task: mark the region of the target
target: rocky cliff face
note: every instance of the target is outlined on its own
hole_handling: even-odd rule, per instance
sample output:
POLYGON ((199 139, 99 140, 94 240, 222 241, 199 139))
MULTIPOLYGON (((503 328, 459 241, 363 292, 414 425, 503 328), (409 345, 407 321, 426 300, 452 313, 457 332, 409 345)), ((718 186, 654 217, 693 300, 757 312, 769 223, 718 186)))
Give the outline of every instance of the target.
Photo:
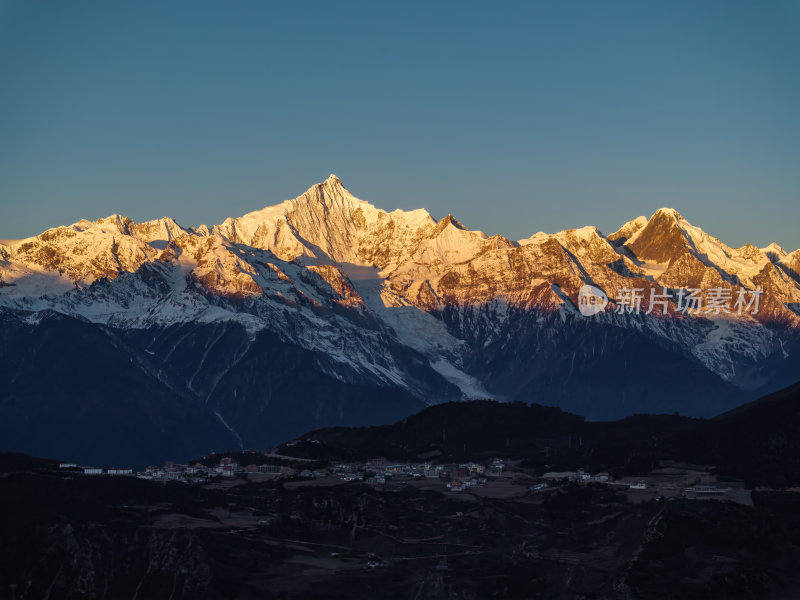
MULTIPOLYGON (((297 198, 210 227, 184 228, 168 218, 138 224, 119 216, 52 229, 36 237, 0 245, 0 311, 25 331, 25 338, 8 338, 6 351, 39 361, 35 340, 45 314, 79 321, 123 342, 132 364, 145 376, 178 390, 246 446, 277 441, 286 422, 302 430, 309 414, 315 426, 352 420, 354 409, 379 420, 423 403, 462 398, 490 397, 556 404, 599 419, 657 410, 707 415, 794 380, 798 372, 800 317, 800 250, 788 254, 777 246, 732 248, 691 224, 673 209, 660 209, 651 218, 637 217, 607 237, 593 226, 514 241, 466 229, 451 214, 437 221, 425 210, 386 212, 352 196, 334 175, 297 198), (609 298, 604 311, 587 318, 578 309, 581 289, 590 284, 609 298), (696 288, 701 310, 680 310, 688 288, 696 288), (335 389, 342 401, 326 406, 325 388, 335 389), (376 406, 393 405, 383 416, 376 406), (353 389, 353 404, 343 401, 353 389)), ((7 392, 0 394, 0 411, 20 403, 7 392)), ((6 368, 8 382, 18 375, 6 368)))

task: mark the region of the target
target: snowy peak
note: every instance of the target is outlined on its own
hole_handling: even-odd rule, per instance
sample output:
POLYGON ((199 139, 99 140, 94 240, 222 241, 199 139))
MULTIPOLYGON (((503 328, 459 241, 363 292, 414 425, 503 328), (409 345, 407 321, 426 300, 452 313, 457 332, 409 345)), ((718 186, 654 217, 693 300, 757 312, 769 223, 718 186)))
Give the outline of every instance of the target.
POLYGON ((457 220, 450 214, 448 214, 438 222, 434 235, 437 235, 439 231, 444 229, 449 226, 453 226, 454 228, 462 230, 466 230, 466 227, 457 220))
POLYGON ((618 254, 607 238, 603 235, 597 227, 591 226, 586 226, 581 228, 562 231, 553 236, 565 250, 587 264, 605 264, 613 262, 619 258, 618 254))
POLYGON ((431 233, 429 239, 421 243, 413 261, 418 264, 431 265, 436 264, 451 265, 465 262, 474 257, 482 251, 487 237, 483 232, 470 231, 450 215, 448 215, 439 221, 431 233))
MULTIPOLYGON (((774 244, 763 250, 749 244, 735 249, 687 221, 675 209, 659 209, 624 245, 648 274, 656 276, 659 283, 674 287, 685 286, 690 287, 713 288, 723 284, 754 289, 774 270, 770 269, 782 250, 774 244)), ((777 296, 791 304, 796 294, 795 284, 779 277, 772 286, 777 296)))
POLYGON ((623 244, 647 224, 648 220, 645 216, 639 216, 637 218, 627 222, 615 232, 608 236, 608 239, 617 245, 621 245, 623 244))
POLYGON ((782 259, 787 256, 787 253, 781 246, 774 242, 771 242, 767 247, 759 249, 770 259, 771 262, 776 263, 782 259))
POLYGON ((323 182, 320 185, 332 191, 342 191, 346 193, 349 193, 344 187, 340 179, 334 174, 330 174, 328 178, 323 182))
POLYGON ((20 241, 12 246, 8 257, 18 266, 17 273, 23 280, 28 270, 36 272, 51 272, 74 282, 86 284, 103 277, 113 278, 125 271, 134 271, 145 262, 152 260, 159 254, 159 250, 133 235, 134 220, 118 215, 95 221, 80 221, 70 226, 64 226, 48 230, 35 237, 20 241))
POLYGON ((388 213, 352 195, 335 174, 322 182, 314 185, 297 198, 247 214, 242 217, 229 219, 211 230, 228 240, 269 250, 282 260, 302 259, 306 264, 346 263, 356 265, 373 265, 383 268, 394 268, 415 249, 421 240, 428 236, 436 223, 425 209, 409 211, 398 210, 388 213))
POLYGON ((791 278, 800 283, 800 248, 784 256, 778 263, 778 267, 791 278))
POLYGON ((625 244, 639 259, 665 263, 677 258, 685 252, 687 248, 686 240, 680 225, 683 220, 679 213, 673 209, 663 208, 657 210, 644 226, 637 230, 625 244))
POLYGON ((240 243, 271 251, 282 260, 294 260, 302 256, 313 261, 350 260, 354 259, 351 236, 354 214, 359 208, 375 209, 365 202, 358 200, 347 191, 335 175, 331 175, 328 179, 311 187, 304 193, 296 198, 249 213, 241 217, 227 219, 221 224, 211 228, 211 232, 235 243, 240 243))
POLYGON ((680 213, 676 210, 672 208, 667 207, 663 207, 656 210, 652 218, 659 217, 663 217, 672 218, 678 220, 684 220, 680 213))
MULTIPOLYGON (((93 223, 95 223, 101 226, 115 228, 120 233, 124 235, 130 235, 130 226, 134 224, 134 221, 128 217, 118 214, 114 214, 104 218, 99 219, 93 223)), ((71 226, 73 229, 82 230, 92 226, 91 222, 83 220, 71 226), (88 226, 81 227, 84 223, 88 226)))
MULTIPOLYGON (((171 218, 167 217, 163 218, 130 225, 129 230, 133 236, 152 245, 155 242, 163 242, 167 243, 189 233, 189 232, 171 218)), ((160 247, 165 244, 159 244, 160 247)))
POLYGON ((305 202, 317 202, 322 204, 329 209, 347 210, 351 210, 361 204, 369 204, 355 198, 342 184, 339 178, 335 175, 331 174, 326 180, 311 187, 303 194, 292 201, 296 205, 305 202))

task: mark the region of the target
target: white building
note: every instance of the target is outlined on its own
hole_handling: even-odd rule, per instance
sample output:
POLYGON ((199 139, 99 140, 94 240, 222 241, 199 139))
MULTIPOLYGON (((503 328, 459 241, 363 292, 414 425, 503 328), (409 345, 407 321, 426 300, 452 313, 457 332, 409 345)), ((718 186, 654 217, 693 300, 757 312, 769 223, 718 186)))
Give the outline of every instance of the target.
POLYGON ((132 469, 108 469, 107 474, 110 475, 132 475, 132 469))

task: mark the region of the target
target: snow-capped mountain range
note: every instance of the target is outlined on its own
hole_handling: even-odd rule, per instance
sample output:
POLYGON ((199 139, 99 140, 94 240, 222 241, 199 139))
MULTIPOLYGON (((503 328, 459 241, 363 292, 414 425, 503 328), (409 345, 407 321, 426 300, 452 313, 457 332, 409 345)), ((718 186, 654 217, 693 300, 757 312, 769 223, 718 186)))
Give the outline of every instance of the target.
MULTIPOLYGON (((731 248, 665 207, 648 218, 639 216, 608 236, 591 226, 515 241, 466 229, 451 215, 437 220, 424 210, 386 212, 351 195, 334 174, 298 197, 210 227, 184 228, 168 217, 139 224, 119 215, 50 229, 31 239, 0 242, 0 316, 4 324, 0 356, 6 392, 0 398, 5 420, 35 424, 53 417, 42 393, 66 411, 81 390, 66 392, 56 382, 33 399, 24 378, 37 376, 32 366, 45 359, 40 345, 51 336, 68 352, 75 335, 97 337, 127 359, 126 384, 104 380, 105 396, 91 406, 125 400, 127 380, 147 381, 160 408, 143 410, 169 440, 182 420, 169 413, 174 402, 203 422, 195 426, 217 442, 251 446, 279 441, 318 425, 380 421, 440 401, 485 397, 555 404, 597 419, 664 410, 707 416, 800 378, 800 250, 788 253, 778 246, 731 248), (578 310, 580 289, 588 284, 608 295, 607 309, 587 318, 578 310), (681 311, 681 288, 699 290, 700 310, 681 311), (711 310, 714 294, 731 300, 720 310, 711 310), (660 311, 650 306, 651 294, 662 299, 660 311), (745 310, 737 310, 736 298, 751 300, 745 310), (13 367, 24 356, 29 367, 13 367)), ((90 386, 94 370, 87 364, 82 384, 90 386)), ((112 421, 139 409, 127 405, 112 421)), ((50 364, 55 380, 66 374, 50 364)), ((84 352, 102 352, 94 343, 84 352)), ((199 438, 187 446, 204 448, 199 438)))

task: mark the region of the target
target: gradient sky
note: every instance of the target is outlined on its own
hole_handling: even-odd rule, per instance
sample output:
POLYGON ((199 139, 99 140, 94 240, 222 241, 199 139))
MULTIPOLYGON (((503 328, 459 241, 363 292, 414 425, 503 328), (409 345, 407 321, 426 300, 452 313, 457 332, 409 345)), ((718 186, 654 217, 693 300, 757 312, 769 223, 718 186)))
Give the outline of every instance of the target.
POLYGON ((468 3, 201 2, 0 1, 0 238, 25 238, 52 226, 119 213, 143 220, 169 215, 184 225, 212 224, 293 197, 334 171, 355 195, 385 209, 426 207, 437 218, 451 212, 468 227, 517 238, 593 223, 609 234, 626 220, 668 205, 730 245, 779 243, 791 251, 800 244, 800 2, 723 1, 468 3))

